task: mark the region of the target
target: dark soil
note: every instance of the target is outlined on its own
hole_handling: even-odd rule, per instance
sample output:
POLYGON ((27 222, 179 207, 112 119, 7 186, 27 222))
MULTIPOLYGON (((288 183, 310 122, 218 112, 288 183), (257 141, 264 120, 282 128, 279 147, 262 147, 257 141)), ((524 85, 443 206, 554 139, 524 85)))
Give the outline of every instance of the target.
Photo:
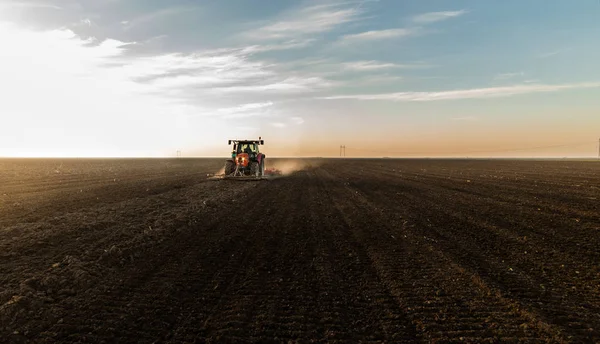
POLYGON ((0 342, 17 343, 92 342, 96 343, 215 342, 544 342, 600 342, 600 163, 595 161, 423 160, 324 160, 296 163, 304 168, 273 180, 245 182, 207 179, 221 168, 224 161, 199 159, 137 160, 0 160, 0 342))

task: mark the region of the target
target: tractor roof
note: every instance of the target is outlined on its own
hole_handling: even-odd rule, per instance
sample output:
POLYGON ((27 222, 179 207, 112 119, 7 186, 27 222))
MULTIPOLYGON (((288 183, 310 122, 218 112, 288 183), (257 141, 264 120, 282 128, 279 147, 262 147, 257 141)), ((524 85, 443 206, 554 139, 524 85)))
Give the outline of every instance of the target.
POLYGON ((229 141, 228 139, 228 144, 231 144, 232 142, 237 143, 253 143, 261 145, 264 145, 264 140, 260 139, 256 140, 249 139, 251 140, 245 139, 244 140, 238 139, 230 139, 229 141))

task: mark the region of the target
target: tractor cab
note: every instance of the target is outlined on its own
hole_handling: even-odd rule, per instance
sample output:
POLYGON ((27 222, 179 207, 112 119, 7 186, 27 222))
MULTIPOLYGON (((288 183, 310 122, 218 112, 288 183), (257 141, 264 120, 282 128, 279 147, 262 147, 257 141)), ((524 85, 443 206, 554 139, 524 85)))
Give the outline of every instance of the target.
POLYGON ((234 152, 238 154, 243 153, 251 154, 255 154, 259 153, 258 145, 252 142, 241 142, 238 144, 234 145, 234 152))
POLYGON ((259 140, 229 140, 229 144, 233 143, 231 159, 235 159, 237 155, 244 153, 249 155, 258 156, 260 153, 259 149, 259 145, 265 144, 263 139, 259 138, 259 140))

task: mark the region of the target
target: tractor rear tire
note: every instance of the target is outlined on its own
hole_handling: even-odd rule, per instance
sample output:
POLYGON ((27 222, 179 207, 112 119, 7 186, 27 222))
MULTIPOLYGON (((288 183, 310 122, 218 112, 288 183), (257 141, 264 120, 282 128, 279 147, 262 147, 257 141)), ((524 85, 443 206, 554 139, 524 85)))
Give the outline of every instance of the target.
POLYGON ((252 176, 259 176, 260 170, 259 163, 257 162, 251 162, 250 165, 250 172, 252 176))
POLYGON ((233 161, 229 160, 227 161, 226 162, 224 171, 225 175, 230 175, 234 173, 235 171, 235 165, 233 161))

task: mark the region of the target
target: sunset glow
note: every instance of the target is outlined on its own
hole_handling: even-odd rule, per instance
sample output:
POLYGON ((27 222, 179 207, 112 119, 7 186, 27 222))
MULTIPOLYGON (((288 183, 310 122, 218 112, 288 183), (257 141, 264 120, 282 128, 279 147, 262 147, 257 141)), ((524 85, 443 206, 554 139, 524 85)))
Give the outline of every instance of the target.
POLYGON ((174 156, 179 149, 186 156, 225 156, 228 152, 227 139, 264 137, 270 156, 339 156, 339 145, 347 145, 347 156, 445 156, 596 157, 600 124, 600 49, 596 42, 600 28, 597 18, 599 2, 548 4, 544 1, 493 3, 458 0, 441 8, 433 2, 357 1, 262 2, 257 9, 245 11, 248 1, 169 2, 151 5, 143 1, 108 1, 97 4, 55 0, 35 1, 0 0, 0 39, 4 44, 0 57, 0 120, 0 156, 9 157, 153 157, 174 156))

